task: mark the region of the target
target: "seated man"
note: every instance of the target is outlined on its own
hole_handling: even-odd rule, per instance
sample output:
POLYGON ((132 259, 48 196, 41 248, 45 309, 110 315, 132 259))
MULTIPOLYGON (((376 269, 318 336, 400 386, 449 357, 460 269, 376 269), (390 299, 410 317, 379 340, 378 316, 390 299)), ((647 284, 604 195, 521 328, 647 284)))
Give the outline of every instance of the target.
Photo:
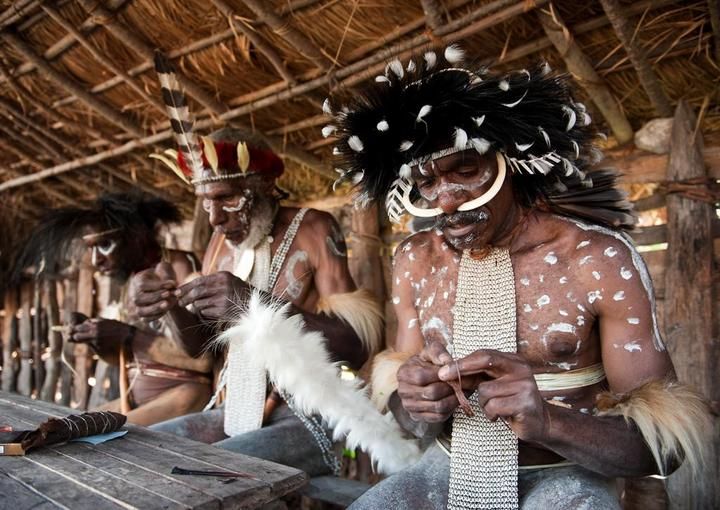
POLYGON ((138 194, 104 194, 91 206, 84 208, 68 208, 52 211, 39 225, 24 248, 21 265, 52 273, 60 266, 62 258, 73 241, 81 238, 90 254, 91 265, 103 274, 118 280, 122 286, 121 301, 105 308, 98 319, 75 313, 69 333, 69 341, 88 343, 102 359, 110 364, 121 364, 120 379, 121 398, 104 405, 103 409, 126 413, 130 423, 148 425, 202 409, 211 392, 211 361, 209 357, 193 358, 177 347, 168 330, 160 322, 149 325, 139 319, 131 303, 127 302, 127 282, 134 273, 154 266, 162 260, 172 265, 179 278, 185 279, 194 269, 195 259, 192 254, 163 248, 158 239, 158 228, 179 220, 179 213, 175 206, 164 200, 138 194))
POLYGON ((582 105, 573 101, 565 79, 552 75, 546 66, 499 76, 462 67, 462 51, 450 46, 442 56, 430 51, 407 67, 394 60, 365 96, 332 111, 344 177, 358 184, 364 200, 385 201, 390 217, 397 219, 405 210, 418 217, 435 219, 434 228, 411 236, 397 247, 393 275, 393 300, 398 319, 397 352, 376 358, 375 392, 407 430, 432 441, 420 462, 375 486, 352 506, 359 509, 399 508, 620 508, 613 478, 669 472, 683 456, 697 468, 707 414, 701 398, 675 381, 674 370, 659 331, 651 280, 640 255, 620 229, 630 227, 634 219, 623 194, 614 188, 615 174, 608 170, 587 171, 595 159, 589 117, 582 105), (381 388, 389 370, 396 380, 381 388))
MULTIPOLYGON (((177 339, 190 355, 198 355, 207 348, 208 331, 242 315, 253 290, 290 305, 290 313, 302 315, 307 329, 321 332, 328 341, 326 347, 335 361, 343 361, 352 368, 359 368, 381 341, 382 320, 378 307, 365 291, 357 291, 348 270, 343 236, 331 215, 320 211, 280 206, 279 201, 283 196, 274 183, 284 170, 283 162, 269 150, 247 146, 236 131, 227 129, 202 138, 202 149, 192 133, 182 133, 177 161, 163 156, 158 156, 178 174, 189 177, 214 229, 203 263, 202 276, 187 285, 177 286, 178 282, 167 264, 138 274, 133 283, 132 295, 140 314, 149 319, 164 317, 177 333, 177 339), (165 296, 164 288, 177 287, 172 296, 165 296)), ((317 420, 292 407, 292 399, 286 399, 268 385, 265 369, 252 364, 243 351, 243 341, 231 343, 219 381, 217 394, 223 389, 227 390, 223 407, 157 425, 155 429, 189 437, 235 451, 300 468, 312 475, 338 471, 338 466, 327 433, 317 420)), ((174 81, 167 67, 158 66, 166 97, 179 98, 181 91, 169 89, 174 81)), ((287 351, 286 369, 303 371, 304 360, 287 351)), ((181 119, 183 114, 170 105, 170 119, 181 119)))

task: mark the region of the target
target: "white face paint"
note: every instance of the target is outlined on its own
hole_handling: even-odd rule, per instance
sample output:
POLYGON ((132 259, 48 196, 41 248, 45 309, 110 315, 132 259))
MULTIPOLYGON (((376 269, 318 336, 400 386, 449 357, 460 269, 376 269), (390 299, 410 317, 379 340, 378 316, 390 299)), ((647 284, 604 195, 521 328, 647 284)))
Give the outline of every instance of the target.
POLYGON ((544 257, 544 261, 549 265, 553 265, 557 263, 558 259, 554 252, 552 251, 551 251, 544 257))
POLYGON ((536 301, 538 308, 542 308, 541 307, 549 304, 550 302, 550 297, 547 295, 542 295, 536 301))
POLYGON ((98 252, 103 256, 107 256, 114 252, 118 245, 117 241, 112 240, 105 244, 105 243, 94 246, 93 248, 97 248, 98 252))
POLYGON ((454 195, 468 191, 473 192, 480 191, 493 176, 493 171, 486 169, 476 182, 465 184, 449 183, 445 182, 434 188, 428 191, 419 190, 422 197, 429 201, 434 201, 442 194, 449 194, 454 195))
POLYGON ((625 295, 624 291, 617 291, 613 296, 613 300, 616 301, 621 301, 625 299, 625 295))
POLYGON ((627 343, 622 347, 627 351, 630 352, 642 352, 642 348, 638 343, 637 341, 632 341, 627 343))
POLYGON ((640 323, 640 319, 635 317, 630 317, 632 318, 627 318, 627 322, 632 325, 637 325, 640 323))

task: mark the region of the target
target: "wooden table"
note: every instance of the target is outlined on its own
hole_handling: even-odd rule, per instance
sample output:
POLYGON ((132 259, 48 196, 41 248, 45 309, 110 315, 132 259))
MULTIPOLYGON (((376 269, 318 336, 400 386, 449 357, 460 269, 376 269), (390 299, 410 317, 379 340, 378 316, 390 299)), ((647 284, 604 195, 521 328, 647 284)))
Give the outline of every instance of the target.
MULTIPOLYGON (((71 443, 34 450, 23 457, 0 456, 0 509, 21 510, 32 508, 41 510, 63 508, 75 510, 136 509, 208 509, 255 508, 303 486, 308 478, 302 471, 259 459, 223 450, 198 442, 132 425, 125 425, 129 432, 123 437, 95 446, 84 443, 71 443), (207 476, 170 475, 173 466, 199 470, 227 470, 251 474, 252 478, 223 479, 207 476)), ((50 416, 65 416, 79 411, 5 392, 0 392, 0 425, 9 425, 18 430, 35 428, 50 416)))

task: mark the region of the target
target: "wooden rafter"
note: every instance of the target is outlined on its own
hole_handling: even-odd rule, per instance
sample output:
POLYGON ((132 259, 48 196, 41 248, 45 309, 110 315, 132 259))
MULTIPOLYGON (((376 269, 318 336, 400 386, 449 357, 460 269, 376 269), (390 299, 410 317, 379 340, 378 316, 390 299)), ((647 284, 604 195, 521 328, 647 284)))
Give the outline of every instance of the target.
POLYGON ((243 0, 243 2, 258 18, 258 20, 264 23, 273 30, 276 34, 284 39, 299 52, 315 64, 319 69, 326 70, 328 67, 329 61, 311 40, 296 28, 288 21, 283 19, 268 8, 267 4, 261 0, 243 0))
POLYGON ((89 42, 85 36, 84 36, 54 8, 46 4, 46 0, 42 0, 42 10, 47 13, 50 18, 57 23, 78 41, 83 48, 90 53, 93 58, 104 67, 118 76, 134 91, 145 101, 163 114, 165 109, 161 102, 156 98, 152 97, 129 76, 124 71, 114 64, 89 42))
POLYGON ((265 56, 281 78, 290 84, 294 84, 296 81, 284 64, 280 56, 259 32, 239 21, 231 6, 223 0, 211 0, 215 6, 227 19, 232 28, 240 32, 256 47, 259 52, 265 56))
POLYGON ((87 106, 98 113, 107 120, 138 137, 144 133, 136 126, 132 120, 113 108, 103 101, 87 92, 83 87, 71 78, 61 73, 51 66, 39 55, 34 50, 29 44, 11 31, 0 32, 0 37, 14 48, 26 58, 35 64, 37 68, 43 71, 45 77, 74 95, 87 106))
POLYGON ((613 27, 616 34, 633 65, 637 73, 641 84, 645 90, 658 116, 663 117, 671 117, 673 112, 671 103, 642 49, 633 38, 632 31, 618 1, 614 0, 599 0, 613 27))
POLYGON ((633 130, 618 102, 610 91, 602 78, 598 75, 589 59, 573 38, 568 28, 564 23, 555 9, 551 6, 548 11, 538 10, 537 15, 546 34, 562 57, 569 71, 577 81, 587 92, 590 98, 602 114, 619 144, 624 144, 633 140, 633 130))

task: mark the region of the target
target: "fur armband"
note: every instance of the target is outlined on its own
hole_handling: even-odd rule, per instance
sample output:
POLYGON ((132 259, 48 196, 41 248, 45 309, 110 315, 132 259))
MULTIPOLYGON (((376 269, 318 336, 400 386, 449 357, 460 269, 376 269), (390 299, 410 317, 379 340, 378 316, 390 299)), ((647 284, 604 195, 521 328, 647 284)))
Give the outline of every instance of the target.
POLYGON ((348 324, 358 336, 370 357, 378 351, 382 343, 384 319, 382 311, 377 301, 369 290, 361 289, 350 293, 335 294, 325 298, 321 298, 317 305, 317 312, 336 316, 348 324))
POLYGON ((667 464, 676 460, 688 463, 693 476, 700 474, 706 463, 706 452, 712 426, 708 406, 701 395, 687 386, 675 381, 651 381, 625 394, 614 394, 606 391, 598 395, 597 407, 599 416, 622 416, 628 422, 632 421, 638 428, 655 459, 661 474, 665 475, 667 464))
POLYGON ((378 410, 385 412, 387 409, 389 399, 392 393, 398 389, 397 372, 400 366, 412 356, 410 353, 402 352, 397 352, 386 349, 374 357, 372 366, 371 381, 371 400, 378 410))
POLYGON ((332 429, 336 440, 344 437, 348 449, 359 447, 369 453, 379 471, 390 474, 401 470, 415 463, 420 457, 421 453, 415 441, 405 439, 399 425, 388 416, 384 416, 374 408, 358 380, 348 381, 340 379, 338 365, 332 362, 326 347, 327 340, 320 332, 307 330, 302 315, 288 315, 290 306, 264 301, 259 292, 254 292, 245 310, 240 311, 237 321, 215 341, 215 345, 225 345, 231 342, 244 342, 246 355, 251 363, 266 369, 270 379, 278 388, 291 396, 293 407, 307 415, 320 414, 332 429))

